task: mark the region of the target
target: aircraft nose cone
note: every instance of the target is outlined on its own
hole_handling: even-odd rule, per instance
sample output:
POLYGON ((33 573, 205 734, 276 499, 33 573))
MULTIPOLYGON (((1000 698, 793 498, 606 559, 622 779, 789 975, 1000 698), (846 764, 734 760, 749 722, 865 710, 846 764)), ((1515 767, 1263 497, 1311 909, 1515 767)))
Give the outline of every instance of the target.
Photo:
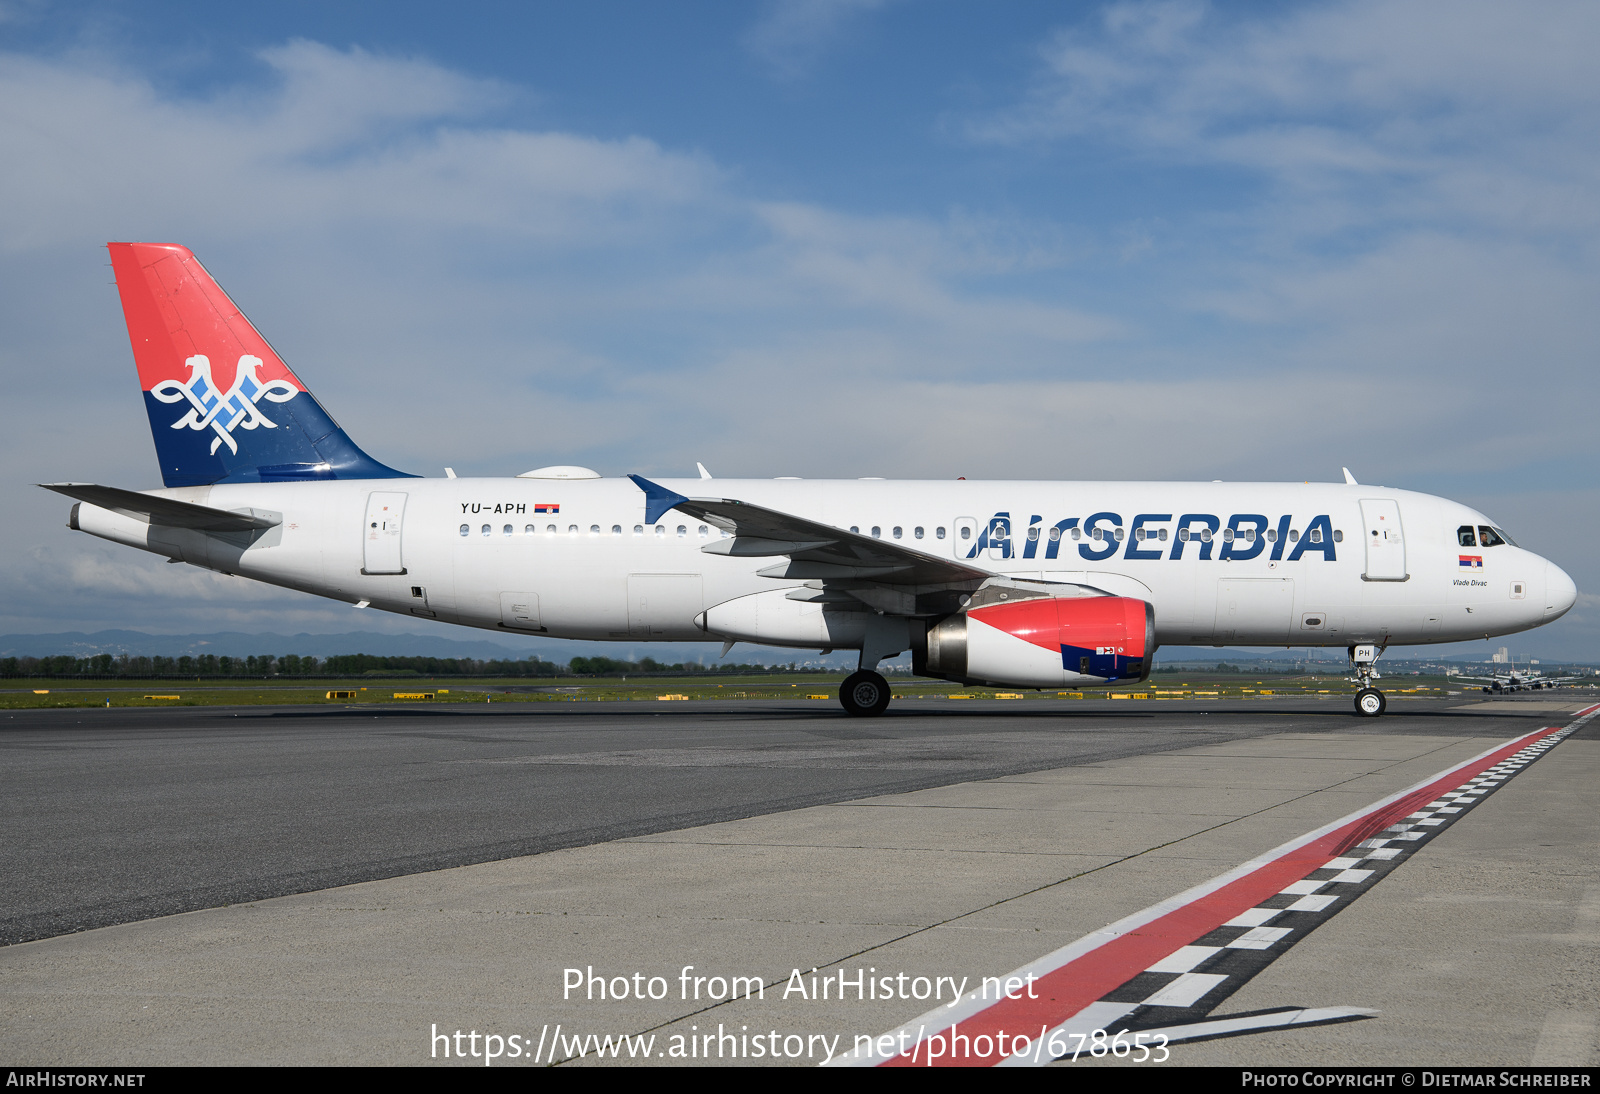
POLYGON ((1573 607, 1577 598, 1577 590, 1574 582, 1562 569, 1552 563, 1547 563, 1546 582, 1546 593, 1544 619, 1550 621, 1560 617, 1573 607))

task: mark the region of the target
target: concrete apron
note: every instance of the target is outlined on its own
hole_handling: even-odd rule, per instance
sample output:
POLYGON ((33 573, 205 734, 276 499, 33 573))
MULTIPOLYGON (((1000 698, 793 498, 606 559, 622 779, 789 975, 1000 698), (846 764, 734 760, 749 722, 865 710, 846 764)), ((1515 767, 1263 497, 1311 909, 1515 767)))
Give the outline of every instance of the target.
MULTIPOLYGON (((693 1063, 813 1063, 930 1010, 931 1000, 899 996, 998 975, 1473 755, 1494 743, 1484 738, 1292 733, 808 809, 112 927, 0 949, 0 1048, 9 1064, 75 1065, 484 1063, 485 1034, 499 1037, 497 1067, 566 1059, 580 1037, 593 1064, 597 1036, 650 1034, 649 1063, 670 1063, 694 1046, 693 1063), (894 998, 857 1000, 856 970, 892 981, 894 998), (736 975, 764 984, 764 998, 715 1001, 736 975), (847 997, 811 998, 813 981, 845 969, 847 997)), ((1600 742, 1569 739, 1225 1002, 1217 1013, 1293 1005, 1377 1007, 1376 1020, 1172 1047, 1171 1063, 1594 1063, 1600 942, 1600 821, 1593 806, 1600 742)))

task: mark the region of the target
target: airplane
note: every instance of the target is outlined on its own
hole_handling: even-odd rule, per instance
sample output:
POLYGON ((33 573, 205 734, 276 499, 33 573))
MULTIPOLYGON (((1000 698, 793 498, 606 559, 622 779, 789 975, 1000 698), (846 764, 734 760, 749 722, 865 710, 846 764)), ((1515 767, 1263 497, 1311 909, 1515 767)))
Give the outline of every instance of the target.
POLYGON ((1519 670, 1514 665, 1510 671, 1502 673, 1493 673, 1488 676, 1454 676, 1458 681, 1483 685, 1481 690, 1486 693, 1504 693, 1525 690, 1539 690, 1558 687, 1580 679, 1576 676, 1546 677, 1540 670, 1526 669, 1519 670))
POLYGON ((1515 633, 1559 619, 1577 600, 1574 581, 1556 565, 1521 547, 1486 515, 1445 498, 1358 483, 1346 468, 1343 483, 714 480, 702 465, 697 479, 606 478, 581 466, 550 466, 503 478, 418 478, 377 461, 354 443, 184 246, 119 241, 108 245, 165 488, 141 491, 83 483, 40 484, 74 499, 68 527, 181 562, 371 608, 499 632, 576 639, 744 642, 799 649, 860 651, 856 670, 840 685, 839 702, 850 716, 880 715, 892 697, 878 664, 910 650, 914 673, 963 684, 1041 689, 1123 686, 1147 680, 1160 644, 1347 647, 1357 714, 1374 718, 1387 708, 1375 664, 1387 646, 1449 642, 1515 633))

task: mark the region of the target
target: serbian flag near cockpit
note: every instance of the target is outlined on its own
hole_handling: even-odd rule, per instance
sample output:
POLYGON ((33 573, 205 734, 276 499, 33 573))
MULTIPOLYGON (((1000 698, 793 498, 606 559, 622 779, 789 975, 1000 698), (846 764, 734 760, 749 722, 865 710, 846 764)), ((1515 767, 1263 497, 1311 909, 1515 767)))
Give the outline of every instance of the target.
POLYGON ((1474 556, 1460 555, 1459 558, 1459 567, 1463 569, 1474 569, 1481 570, 1483 567, 1483 561, 1482 556, 1474 556))

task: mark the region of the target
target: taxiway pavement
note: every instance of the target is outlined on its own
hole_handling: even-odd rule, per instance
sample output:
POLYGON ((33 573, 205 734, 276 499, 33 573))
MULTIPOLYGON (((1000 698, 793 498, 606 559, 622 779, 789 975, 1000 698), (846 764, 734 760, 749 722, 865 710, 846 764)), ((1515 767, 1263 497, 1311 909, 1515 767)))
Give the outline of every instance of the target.
MULTIPOLYGON (((655 1034, 658 1046, 717 1027, 808 1038, 880 1033, 928 1009, 927 1001, 782 998, 792 970, 866 969, 934 978, 997 975, 1511 736, 1569 718, 1578 701, 1398 701, 1375 723, 1349 717, 1347 701, 1266 699, 1208 705, 907 702, 873 723, 846 721, 819 703, 625 705, 348 715, 164 711, 92 722, 93 710, 6 724, 8 844, 0 876, 9 930, 38 939, 0 949, 0 1045, 9 1061, 31 1064, 426 1062, 437 1058, 436 1027, 538 1040, 558 1023, 568 1035, 655 1034), (562 998, 572 968, 661 978, 670 988, 662 1000, 562 998), (759 977, 764 1000, 680 999, 683 966, 699 975, 759 977)), ((1379 1018, 1336 1027, 1173 1047, 1173 1062, 1592 1062, 1595 1058, 1594 967, 1600 833, 1593 797, 1600 747, 1592 727, 1566 741, 1448 831, 1431 848, 1252 980, 1223 1010, 1284 1005, 1377 1007, 1379 1018)))

